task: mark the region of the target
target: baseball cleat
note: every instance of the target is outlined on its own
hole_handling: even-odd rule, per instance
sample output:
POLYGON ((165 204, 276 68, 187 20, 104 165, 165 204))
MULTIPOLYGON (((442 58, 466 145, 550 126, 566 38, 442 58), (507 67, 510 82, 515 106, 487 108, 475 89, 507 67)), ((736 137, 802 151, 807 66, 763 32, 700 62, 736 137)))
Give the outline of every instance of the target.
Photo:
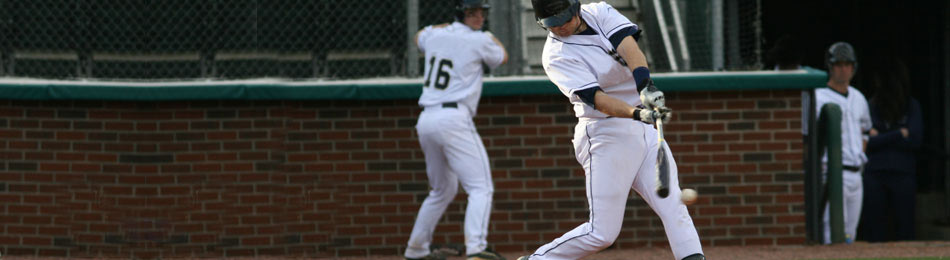
POLYGON ((437 253, 444 256, 463 256, 465 252, 465 246, 458 244, 454 244, 448 243, 450 244, 432 244, 430 247, 430 252, 437 253))
POLYGON ((697 253, 683 258, 683 260, 706 260, 706 259, 703 254, 697 253))
POLYGON ((473 254, 467 256, 467 260, 504 260, 506 259, 499 254, 490 250, 487 249, 479 253, 473 254))
POLYGON ((529 256, 522 256, 518 258, 516 259, 518 260, 529 260, 529 256))

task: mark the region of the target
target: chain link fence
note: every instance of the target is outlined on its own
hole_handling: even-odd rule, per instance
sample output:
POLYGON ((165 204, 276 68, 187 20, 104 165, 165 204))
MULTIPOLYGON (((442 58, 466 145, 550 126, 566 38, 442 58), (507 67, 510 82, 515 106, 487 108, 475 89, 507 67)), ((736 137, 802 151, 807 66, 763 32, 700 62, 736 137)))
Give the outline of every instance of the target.
POLYGON ((762 51, 761 0, 721 0, 699 1, 677 0, 638 0, 640 15, 636 21, 644 31, 645 38, 641 39, 641 45, 645 52, 653 69, 660 71, 711 71, 734 70, 757 70, 762 68, 762 51))
MULTIPOLYGON (((55 0, 0 0, 0 51, 0 76, 64 79, 158 80, 197 79, 238 79, 271 77, 310 80, 328 80, 382 77, 417 77, 423 65, 411 44, 411 36, 423 26, 454 21, 454 0, 352 0, 342 1, 320 0, 128 0, 124 1, 92 0, 67 1, 55 0)), ((608 1, 645 28, 648 54, 657 71, 693 71, 755 68, 760 61, 757 8, 760 0, 722 0, 722 46, 717 48, 714 31, 709 25, 715 15, 713 1, 653 0, 608 1), (665 43, 656 16, 655 2, 661 3, 671 43, 665 43), (720 67, 714 66, 717 49, 724 61, 720 67), (679 13, 673 16, 671 3, 678 3, 679 13)), ((503 42, 511 55, 510 63, 491 73, 498 75, 540 74, 538 42, 543 39, 543 32, 538 35, 529 0, 491 0, 492 8, 487 27, 503 42)))

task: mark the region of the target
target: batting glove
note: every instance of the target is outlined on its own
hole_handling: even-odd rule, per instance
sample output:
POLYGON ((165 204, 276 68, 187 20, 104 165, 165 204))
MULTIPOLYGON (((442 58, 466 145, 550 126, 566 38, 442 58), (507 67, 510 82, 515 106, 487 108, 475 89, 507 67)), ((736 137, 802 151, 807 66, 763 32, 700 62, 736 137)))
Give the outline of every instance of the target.
POLYGON ((641 90, 639 95, 641 102, 648 110, 652 110, 658 107, 662 108, 665 107, 665 100, 664 93, 657 88, 651 79, 647 79, 645 83, 645 87, 641 90))
POLYGON ((634 119, 649 124, 655 123, 657 119, 663 120, 664 123, 668 122, 672 117, 672 110, 666 107, 660 107, 654 110, 644 109, 636 109, 634 113, 634 119))

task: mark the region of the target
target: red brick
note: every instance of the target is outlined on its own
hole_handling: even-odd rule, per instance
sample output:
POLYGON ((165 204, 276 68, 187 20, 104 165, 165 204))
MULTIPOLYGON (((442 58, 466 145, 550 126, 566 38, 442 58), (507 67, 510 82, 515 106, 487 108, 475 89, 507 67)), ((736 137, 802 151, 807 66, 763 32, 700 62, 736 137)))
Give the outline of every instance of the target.
POLYGON ((523 123, 526 125, 549 125, 553 123, 554 121, 552 117, 548 116, 529 116, 527 115, 523 117, 523 123))
POLYGON ((534 136, 538 135, 538 129, 535 127, 512 127, 508 128, 508 134, 511 136, 534 136))
POLYGON ((90 172, 94 173, 101 172, 102 167, 98 164, 91 164, 76 163, 72 164, 72 171, 77 172, 90 172))
MULTIPOLYGON (((798 110, 786 110, 784 111, 776 111, 772 112, 774 116, 774 119, 781 119, 796 120, 800 120, 802 116, 802 111, 798 110)), ((792 103, 796 103, 798 102, 794 102, 792 103)))
MULTIPOLYGON (((727 171, 731 173, 752 173, 756 172, 756 165, 754 164, 731 164, 727 166, 727 171)), ((721 162, 726 160, 716 160, 714 161, 721 162)), ((735 161, 740 161, 738 160, 738 156, 734 156, 737 157, 735 161)))
POLYGON ((184 122, 163 122, 159 123, 159 130, 164 131, 181 131, 188 130, 188 123, 184 122))
POLYGON ((714 101, 710 102, 696 102, 692 103, 694 104, 693 108, 697 111, 712 110, 719 110, 724 109, 724 105, 723 102, 719 101, 714 101))
POLYGON ((38 143, 34 141, 9 141, 9 147, 12 149, 28 149, 32 150, 38 148, 38 143))
MULTIPOLYGON (((34 192, 38 191, 37 190, 37 185, 31 184, 9 184, 8 188, 11 191, 34 192)), ((49 178, 48 182, 49 181, 52 181, 52 175, 50 174, 39 175, 43 177, 39 177, 41 178, 49 178)), ((30 176, 23 178, 27 181, 33 181, 30 179, 36 178, 38 177, 30 176)))
POLYGON ((537 158, 529 158, 524 160, 524 166, 529 168, 546 167, 550 167, 554 166, 554 162, 553 159, 537 158))
POLYGON ((713 173, 722 173, 726 172, 725 169, 725 165, 699 165, 701 166, 697 166, 696 172, 706 174, 713 173))
POLYGON ((86 138, 86 133, 82 132, 56 132, 56 140, 85 140, 86 138))
POLYGON ((134 130, 134 124, 129 122, 106 122, 105 125, 105 130, 118 131, 130 131, 134 130))
POLYGON ((78 212, 72 214, 72 219, 75 221, 99 221, 103 220, 103 216, 101 214, 93 213, 86 213, 78 212))
POLYGON ((85 154, 83 153, 74 153, 64 152, 60 152, 55 154, 56 158, 56 160, 61 161, 68 161, 85 160, 85 154))
POLYGON ((744 244, 747 246, 766 245, 774 245, 774 239, 772 238, 745 238, 744 244))
POLYGON ((682 135, 678 135, 679 142, 708 142, 709 140, 709 135, 707 134, 680 134, 682 135))
POLYGON ((803 157, 803 156, 802 152, 793 152, 789 153, 775 153, 775 159, 778 161, 801 161, 803 157))
POLYGON ((53 196, 45 195, 23 195, 23 203, 40 204, 49 204, 53 202, 53 196))
POLYGON ((115 154, 103 154, 91 153, 87 153, 86 156, 87 156, 89 161, 98 162, 115 162, 119 160, 119 156, 115 154))
POLYGON ((244 182, 265 182, 269 180, 270 178, 270 174, 266 173, 245 173, 239 175, 239 181, 244 182))
POLYGON ((569 134, 572 128, 573 127, 567 126, 550 126, 548 127, 540 127, 540 134, 543 135, 554 135, 569 134))
POLYGON ((691 132, 695 131, 694 124, 690 123, 669 123, 671 124, 664 125, 664 132, 668 133, 673 132, 691 132))
POLYGON ((677 157, 677 162, 682 164, 693 163, 705 163, 710 162, 710 156, 708 155, 680 155, 678 156, 677 157))
MULTIPOLYGON (((42 235, 53 236, 65 236, 69 235, 69 229, 65 227, 46 227, 40 226, 38 234, 42 235)), ((38 219, 43 220, 47 220, 45 221, 37 223, 39 224, 49 224, 50 222, 48 216, 46 219, 40 218, 38 219)), ((28 222, 23 222, 26 223, 28 222)))
POLYGON ((689 144, 667 143, 670 147, 670 151, 672 151, 674 155, 674 157, 678 157, 677 155, 683 153, 681 154, 686 154, 690 153, 697 152, 697 145, 689 144))
POLYGON ((41 160, 53 160, 55 156, 55 154, 50 152, 25 152, 25 159, 28 160, 34 161, 41 160))
POLYGON ((757 187, 755 186, 749 185, 746 185, 742 186, 733 186, 727 187, 727 189, 728 193, 733 194, 741 194, 756 193, 757 191, 757 187))
POLYGON ((233 140, 237 139, 237 132, 209 132, 205 137, 209 140, 233 140))
POLYGON ((252 171, 254 168, 252 163, 230 163, 228 164, 224 164, 224 170, 227 171, 252 171))
POLYGON ((757 149, 756 144, 752 143, 736 143, 732 144, 728 144, 728 150, 733 152, 744 151, 756 151, 757 149))
POLYGON ((741 217, 717 217, 712 221, 718 226, 736 226, 741 225, 743 221, 741 217))
POLYGON ((159 169, 157 165, 135 165, 134 168, 133 172, 138 173, 157 173, 159 169))
POLYGON ((102 242, 104 239, 103 235, 97 234, 90 234, 87 233, 83 234, 78 234, 74 236, 75 238, 75 242, 82 243, 93 243, 102 242))
POLYGON ((738 141, 740 136, 740 135, 736 133, 722 133, 718 134, 713 134, 712 137, 712 141, 715 142, 719 142, 738 141))
POLYGON ((783 195, 779 194, 781 195, 776 195, 776 202, 779 203, 784 203, 788 204, 795 203, 802 203, 804 200, 804 196, 805 195, 801 194, 783 195))
POLYGON ((30 237, 26 236, 28 237, 22 237, 21 240, 22 245, 33 246, 52 246, 52 239, 48 237, 30 237))
POLYGON ((787 143, 759 143, 759 150, 762 151, 781 151, 788 150, 788 147, 789 148, 787 143))
POLYGON ((790 129, 789 125, 787 121, 760 121, 756 123, 758 124, 757 125, 760 130, 777 130, 790 129))
POLYGON ((69 171, 69 164, 65 163, 41 163, 39 166, 39 170, 44 171, 69 171))

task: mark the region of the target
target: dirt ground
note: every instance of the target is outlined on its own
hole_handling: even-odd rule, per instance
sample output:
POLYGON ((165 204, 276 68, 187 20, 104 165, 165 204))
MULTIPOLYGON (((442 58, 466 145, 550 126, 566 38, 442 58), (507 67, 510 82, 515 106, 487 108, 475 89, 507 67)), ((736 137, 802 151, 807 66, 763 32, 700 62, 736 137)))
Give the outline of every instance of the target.
MULTIPOLYGON (((853 244, 802 246, 745 246, 709 247, 703 248, 708 259, 717 260, 734 260, 803 259, 846 259, 869 258, 920 257, 940 257, 937 259, 950 259, 950 241, 921 241, 917 242, 868 243, 859 241, 853 244)), ((674 258, 670 249, 660 248, 640 248, 627 250, 607 250, 583 259, 604 260, 626 260, 633 259, 654 260, 669 260, 674 258)), ((397 257, 362 257, 358 258, 340 258, 349 260, 362 259, 387 260, 398 260, 403 258, 397 257)), ((520 253, 502 253, 509 260, 513 260, 527 252, 520 253)), ((464 259, 464 257, 455 257, 450 259, 464 259)))
MULTIPOLYGON (((933 257, 932 259, 950 259, 950 241, 916 241, 910 242, 873 243, 857 242, 853 244, 802 246, 745 246, 709 247, 703 248, 708 259, 721 260, 816 259, 859 259, 890 258, 933 257)), ((583 259, 606 260, 627 260, 632 259, 641 260, 668 260, 673 259, 671 251, 664 248, 641 248, 628 250, 610 249, 585 258, 583 259)), ((335 258, 346 260, 366 259, 379 260, 402 260, 402 256, 373 256, 369 257, 357 257, 335 258)), ((32 257, 22 257, 3 255, 0 259, 5 260, 27 259, 32 260, 48 260, 64 258, 32 257)), ((302 259, 298 257, 265 256, 250 258, 246 257, 232 258, 241 260, 250 259, 302 259)), ((507 252, 502 254, 509 260, 513 260, 529 252, 514 253, 507 252)), ((461 260, 465 257, 451 257, 450 260, 461 260)))

